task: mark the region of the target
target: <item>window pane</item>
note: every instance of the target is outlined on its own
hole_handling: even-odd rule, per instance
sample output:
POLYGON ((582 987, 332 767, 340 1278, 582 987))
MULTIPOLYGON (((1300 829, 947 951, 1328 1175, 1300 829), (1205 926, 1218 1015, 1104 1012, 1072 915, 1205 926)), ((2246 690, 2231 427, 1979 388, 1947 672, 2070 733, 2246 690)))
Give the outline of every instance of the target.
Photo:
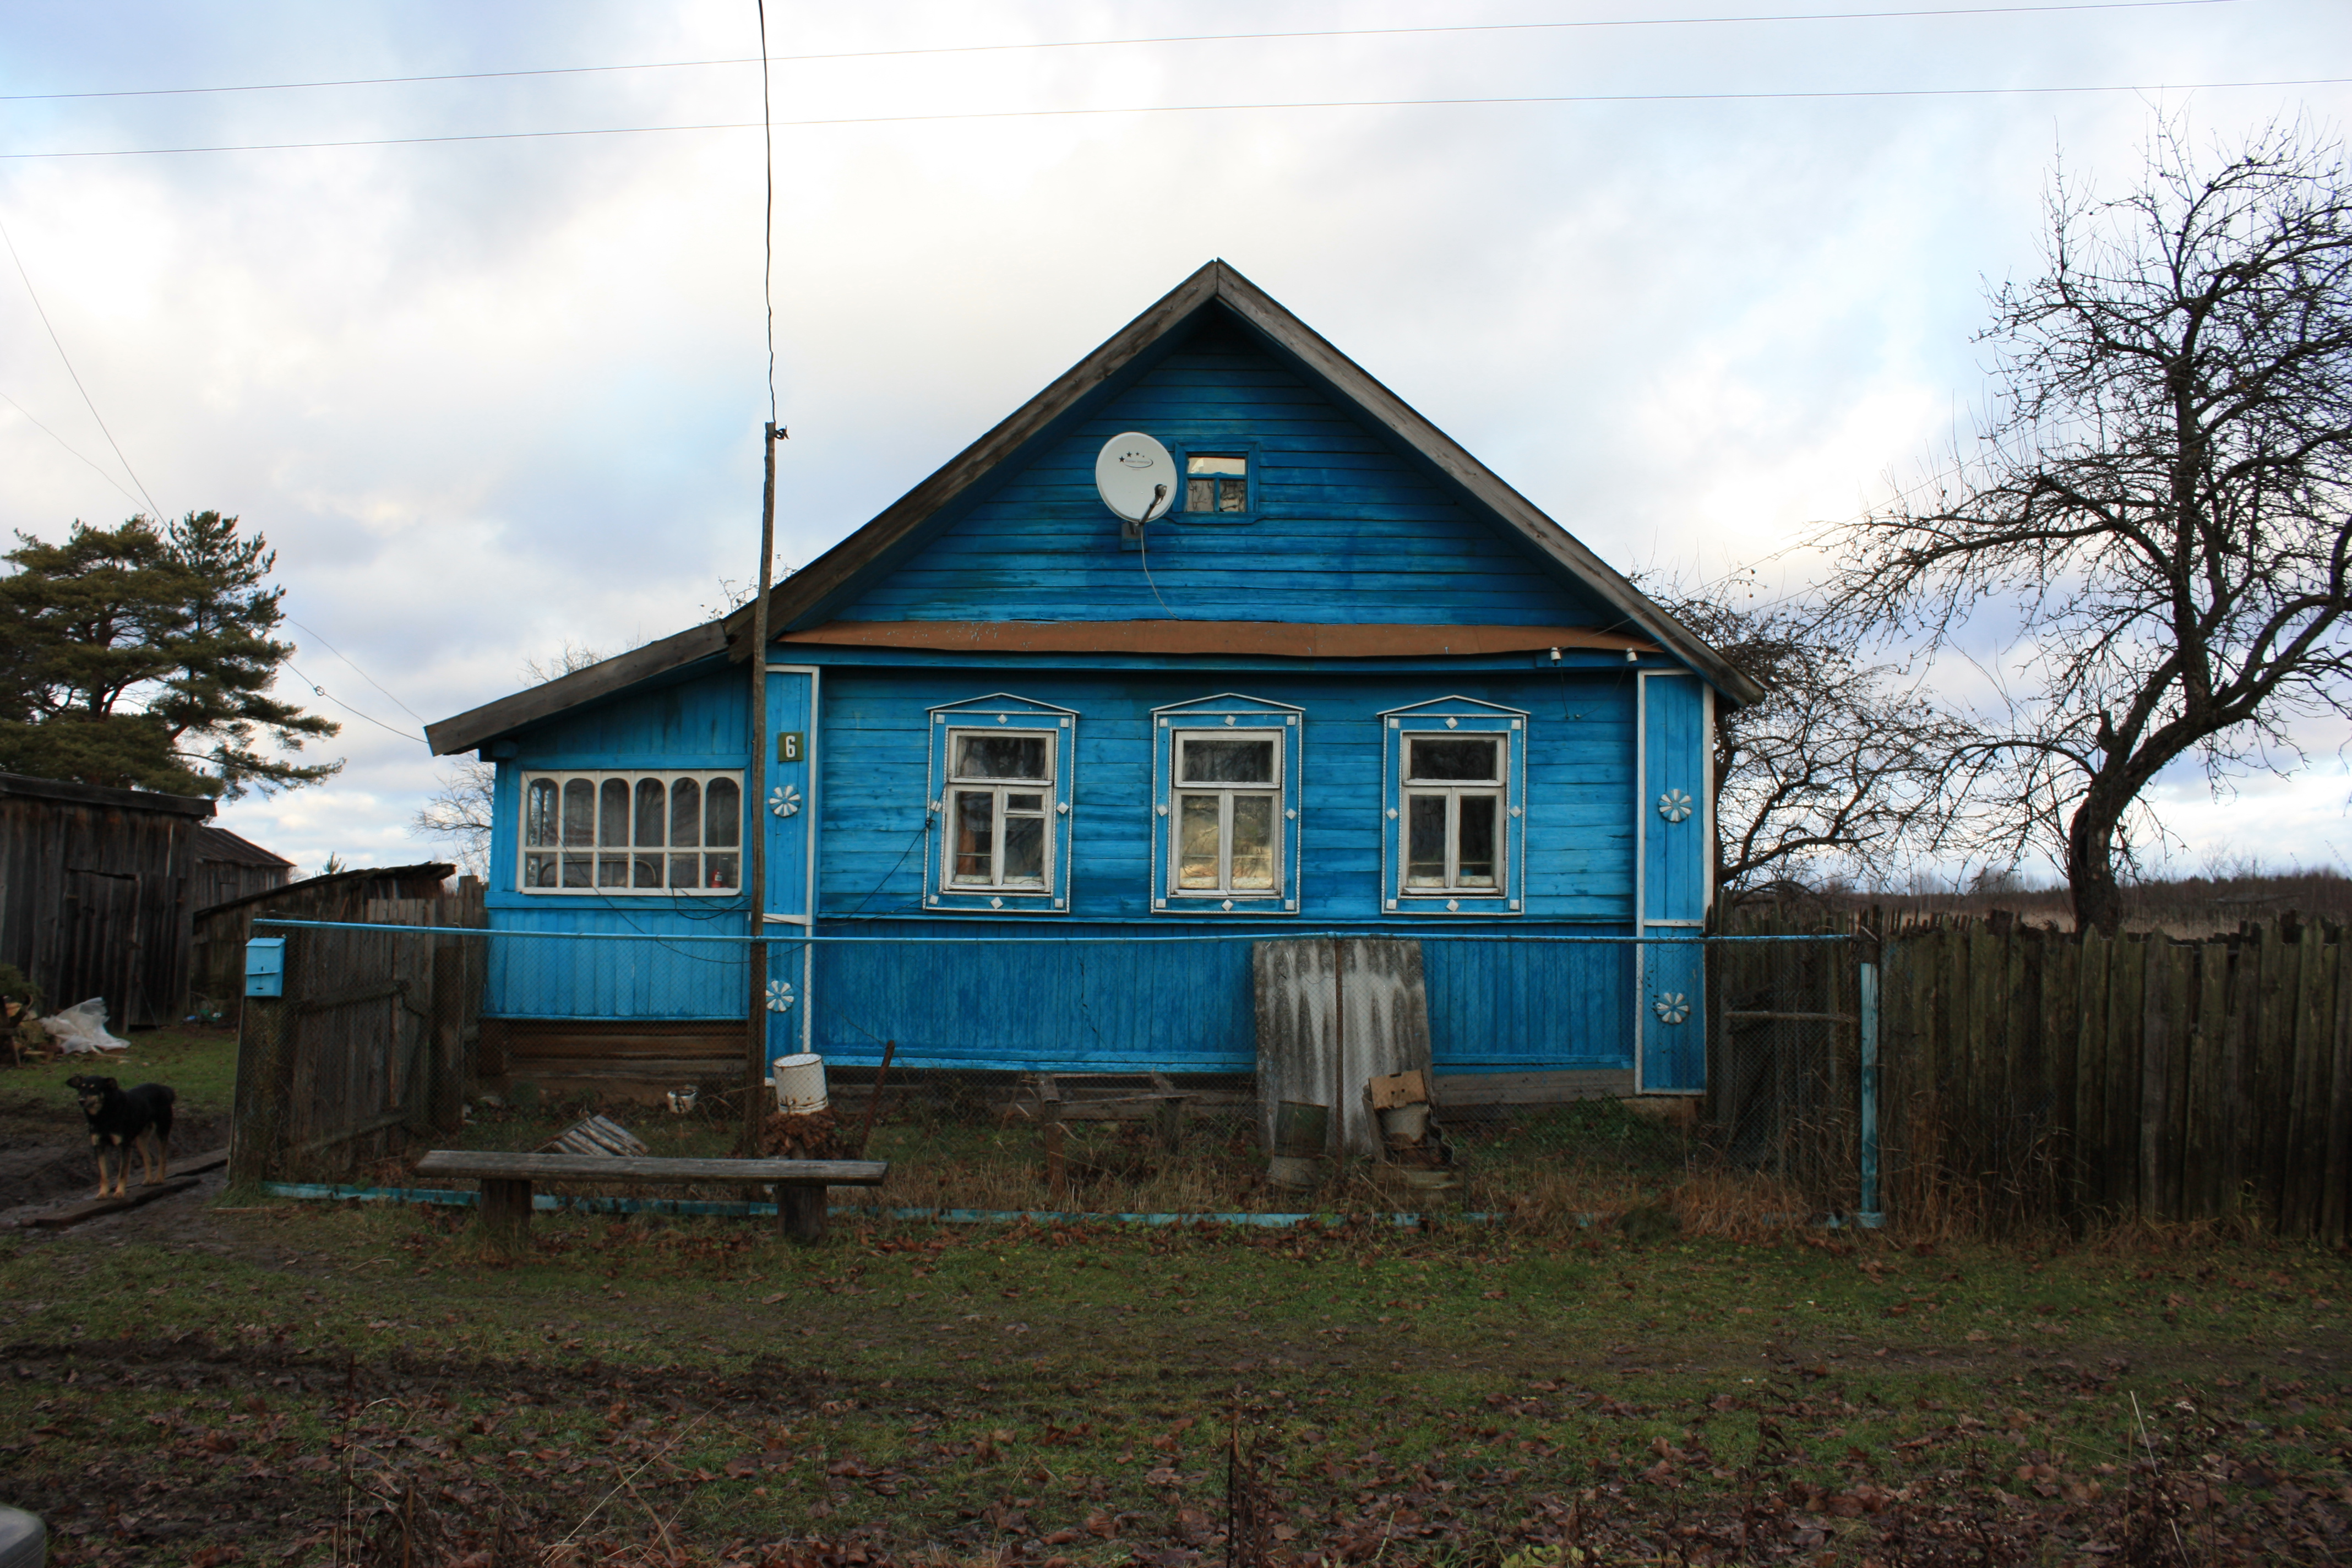
POLYGON ((553 847, 558 843, 560 787, 556 780, 541 778, 532 780, 527 784, 524 809, 524 843, 530 847, 553 847))
POLYGON ((707 884, 709 888, 732 889, 740 885, 740 857, 734 854, 711 854, 704 857, 707 884))
POLYGON ((1221 475, 1240 476, 1246 474, 1246 460, 1244 457, 1234 455, 1192 455, 1186 459, 1188 475, 1221 475))
POLYGON ((1003 880, 1005 885, 1042 886, 1045 880, 1045 824, 1043 816, 1008 816, 1003 823, 1003 880))
POLYGON ((1408 778, 1416 781, 1447 782, 1452 781, 1497 782, 1500 778, 1497 771, 1500 742, 1494 738, 1416 738, 1408 741, 1408 778))
POLYGON ((629 841, 631 790, 625 780, 608 779, 601 785, 599 795, 598 844, 606 847, 625 847, 629 841))
POLYGON ((1223 512, 1241 512, 1245 510, 1246 480, 1239 479, 1223 479, 1215 481, 1218 490, 1217 510, 1223 512))
POLYGON ((1215 480, 1211 479, 1187 479, 1185 510, 1193 512, 1207 512, 1215 510, 1215 480))
POLYGON ((1444 795, 1410 795, 1407 800, 1408 825, 1406 859, 1406 886, 1441 888, 1445 886, 1445 832, 1446 801, 1444 795))
POLYGON ((699 886, 699 856, 690 855, 674 855, 668 858, 669 870, 669 885, 672 889, 690 889, 699 886))
POLYGON ((988 885, 992 880, 994 837, 993 793, 986 791, 958 792, 954 797, 953 881, 988 885))
POLYGON ((563 843, 566 847, 592 847, 594 843, 594 787, 589 780, 573 778, 565 784, 563 793, 563 843))
POLYGON ((1009 813, 1023 813, 1042 814, 1044 810, 1044 798, 1041 794, 1007 794, 1004 799, 1004 808, 1009 813))
MULTIPOLYGON (((645 779, 637 784, 635 793, 635 845, 646 847, 659 847, 665 844, 665 814, 666 790, 659 780, 645 779)), ((657 874, 654 885, 659 885, 657 874)))
POLYGON ((1181 783, 1273 783, 1275 778, 1275 753, 1276 742, 1273 740, 1187 738, 1181 742, 1181 783))
POLYGON ((584 889, 592 886, 593 858, 585 855, 566 855, 562 858, 562 887, 568 889, 584 889))
POLYGON ((1499 796, 1465 794, 1457 800, 1457 887, 1492 889, 1497 886, 1499 796))
POLYGON ((1276 885, 1275 822, 1275 796, 1236 794, 1233 798, 1230 888, 1234 890, 1271 890, 1276 885))
POLYGON ((740 845, 741 831, 740 786, 732 779, 719 778, 709 782, 705 798, 708 828, 704 840, 705 846, 731 847, 740 845))
MULTIPOLYGON (((679 778, 671 786, 670 843, 678 847, 691 847, 699 845, 701 805, 699 784, 692 778, 679 778)), ((689 879, 688 886, 697 885, 689 879)))
POLYGON ((626 888, 629 884, 629 861, 626 856, 599 856, 597 865, 597 886, 604 888, 626 888))
POLYGON ((1042 736, 961 734, 957 737, 955 777, 961 779, 1045 779, 1050 776, 1046 765, 1047 741, 1042 736))
POLYGON ((1181 889, 1215 890, 1219 886, 1219 831, 1220 796, 1215 795, 1186 795, 1179 797, 1179 846, 1177 886, 1181 889))
POLYGON ((661 857, 640 855, 634 859, 635 886, 639 889, 658 889, 663 886, 663 862, 661 857))
MULTIPOLYGON (((551 888, 556 886, 556 858, 553 854, 535 853, 525 856, 523 886, 527 888, 551 888)), ((554 792, 551 789, 549 793, 551 798, 554 792)))

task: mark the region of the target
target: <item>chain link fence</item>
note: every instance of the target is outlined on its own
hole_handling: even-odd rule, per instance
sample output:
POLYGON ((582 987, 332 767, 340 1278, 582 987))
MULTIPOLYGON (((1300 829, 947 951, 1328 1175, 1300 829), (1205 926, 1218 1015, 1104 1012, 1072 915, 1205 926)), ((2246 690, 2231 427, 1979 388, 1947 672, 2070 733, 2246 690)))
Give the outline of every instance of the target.
POLYGON ((1546 1220, 1662 1209, 1696 1226, 1853 1208, 1857 1199, 1859 1062, 1852 942, 1841 938, 1707 938, 1694 931, 1660 941, 1549 935, 1224 935, 775 934, 757 948, 745 938, 263 921, 255 934, 282 941, 282 996, 247 999, 243 1016, 233 1173, 240 1180, 409 1187, 425 1149, 547 1149, 591 1117, 652 1155, 856 1155, 892 1162, 886 1187, 840 1197, 896 1211, 1222 1214, 1455 1210, 1546 1220), (771 1063, 804 1053, 823 1060, 823 1112, 780 1119, 771 1063))

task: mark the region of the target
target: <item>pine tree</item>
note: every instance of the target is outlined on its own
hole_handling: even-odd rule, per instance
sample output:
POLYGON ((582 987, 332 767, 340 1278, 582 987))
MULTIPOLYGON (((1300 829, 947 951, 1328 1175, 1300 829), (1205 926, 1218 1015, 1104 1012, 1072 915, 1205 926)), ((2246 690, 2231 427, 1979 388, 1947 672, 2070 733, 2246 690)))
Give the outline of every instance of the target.
POLYGON ((0 580, 0 770, 98 784, 232 796, 315 783, 339 771, 341 763, 303 763, 257 750, 265 736, 285 753, 337 732, 339 725, 268 695, 275 674, 294 648, 274 639, 283 590, 268 585, 276 559, 262 536, 239 537, 236 518, 195 512, 161 531, 142 516, 109 530, 77 522, 66 542, 53 545, 24 534, 4 558, 16 571, 0 580))

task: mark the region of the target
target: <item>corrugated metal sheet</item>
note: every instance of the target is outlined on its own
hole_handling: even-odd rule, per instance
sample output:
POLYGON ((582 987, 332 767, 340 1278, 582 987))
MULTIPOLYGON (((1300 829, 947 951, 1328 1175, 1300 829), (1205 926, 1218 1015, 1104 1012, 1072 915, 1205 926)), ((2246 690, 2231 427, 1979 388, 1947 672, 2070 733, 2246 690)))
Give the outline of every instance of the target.
POLYGON ((1272 1149, 1276 1108, 1285 1100, 1326 1106, 1330 1149, 1367 1159, 1379 1152, 1381 1141, 1366 1091, 1370 1078, 1432 1068, 1430 1024, 1423 984, 1422 943, 1409 940, 1370 938, 1260 942, 1253 946, 1256 1067, 1262 1140, 1272 1149))

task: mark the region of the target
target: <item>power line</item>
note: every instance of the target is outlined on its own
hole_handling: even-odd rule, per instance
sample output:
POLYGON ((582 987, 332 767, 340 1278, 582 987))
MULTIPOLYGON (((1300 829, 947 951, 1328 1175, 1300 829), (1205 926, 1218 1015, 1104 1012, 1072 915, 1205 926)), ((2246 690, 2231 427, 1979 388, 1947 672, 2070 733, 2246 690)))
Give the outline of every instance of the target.
MULTIPOLYGON (((1436 107, 1861 100, 2157 93, 2352 85, 2352 77, 2177 83, 2019 87, 1818 89, 1671 93, 1565 94, 1315 100, 1255 103, 1150 105, 845 117, 773 122, 773 129, 808 129, 854 126, 1162 114, 1436 107)), ((0 161, 143 156, 269 151, 322 150, 767 129, 761 122, 744 121, 350 139, 346 140, 111 149, 0 153, 0 161)))
POLYGON ((330 693, 290 664, 290 659, 285 667, 310 688, 314 694, 331 702, 359 718, 402 738, 429 744, 424 736, 401 730, 359 710, 330 693))
POLYGON ((128 461, 89 394, 48 318, 4 223, 0 223, 0 242, 5 242, 20 277, 50 338, 84 402, 133 483, 146 500, 155 522, 160 525, 165 521, 163 511, 128 461))
POLYGON ((91 468, 136 506, 142 504, 141 498, 127 489, 100 465, 79 451, 33 416, 20 404, 4 393, 0 393, 0 400, 7 403, 37 429, 49 436, 60 447, 91 468))
MULTIPOLYGON (((2071 3, 2004 6, 1939 7, 1878 11, 1792 13, 1759 16, 1711 16, 1283 31, 1061 40, 856 51, 772 57, 773 63, 817 63, 918 57, 1192 44, 1602 29, 2045 15, 2062 13, 2182 8, 2239 4, 2242 0, 2074 0, 2071 3)), ((114 89, 0 95, 0 102, 197 95, 603 74, 644 70, 691 69, 771 63, 764 47, 761 56, 370 78, 137 89, 114 89)))
POLYGON ((287 616, 288 623, 310 637, 362 676, 368 683, 394 702, 396 706, 422 723, 427 722, 394 693, 381 684, 347 655, 343 654, 322 636, 292 617, 287 616))

